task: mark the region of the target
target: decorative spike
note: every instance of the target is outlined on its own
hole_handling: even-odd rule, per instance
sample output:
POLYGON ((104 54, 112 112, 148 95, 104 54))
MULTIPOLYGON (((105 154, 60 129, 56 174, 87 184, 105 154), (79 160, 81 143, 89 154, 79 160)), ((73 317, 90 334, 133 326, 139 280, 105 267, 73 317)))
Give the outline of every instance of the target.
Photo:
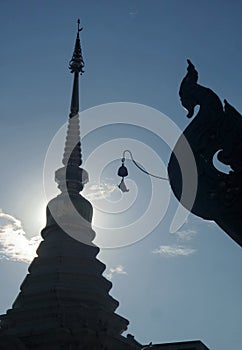
POLYGON ((80 19, 78 19, 78 26, 77 35, 76 39, 75 46, 72 58, 70 61, 69 66, 71 73, 80 73, 80 74, 84 73, 84 70, 83 70, 85 63, 84 65, 84 60, 83 60, 81 47, 79 33, 84 28, 79 28, 80 24, 80 19))
POLYGON ((84 62, 83 60, 81 47, 79 33, 83 28, 80 28, 80 19, 78 19, 77 24, 78 22, 77 34, 74 51, 73 54, 72 58, 69 64, 69 68, 71 71, 71 73, 74 73, 74 78, 72 95, 71 104, 71 109, 70 118, 74 117, 78 112, 79 110, 79 73, 81 74, 85 71, 83 70, 84 66, 84 62))

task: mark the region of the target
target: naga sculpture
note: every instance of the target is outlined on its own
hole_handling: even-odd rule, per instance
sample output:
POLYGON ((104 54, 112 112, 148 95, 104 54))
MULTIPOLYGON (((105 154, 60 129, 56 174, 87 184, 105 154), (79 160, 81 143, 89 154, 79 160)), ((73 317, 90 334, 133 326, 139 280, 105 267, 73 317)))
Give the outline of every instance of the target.
MULTIPOLYGON (((200 107, 198 113, 184 131, 174 147, 168 166, 168 170, 170 182, 173 192, 182 205, 196 215, 205 219, 214 221, 237 243, 242 247, 242 116, 225 100, 223 105, 218 96, 210 89, 202 86, 197 83, 198 79, 198 74, 193 64, 188 60, 187 74, 182 81, 179 93, 183 107, 188 111, 187 117, 192 118, 194 113, 194 109, 197 105, 200 107), (184 175, 180 165, 187 155, 183 145, 185 137, 193 153, 197 171, 196 188, 196 192, 191 205, 191 201, 192 193, 189 194, 189 186, 186 187, 184 196, 184 176, 188 176, 189 171, 184 175), (229 173, 225 173, 217 169, 214 162, 215 157, 221 162, 230 167, 229 173)), ((193 179, 185 178, 189 181, 193 179)))

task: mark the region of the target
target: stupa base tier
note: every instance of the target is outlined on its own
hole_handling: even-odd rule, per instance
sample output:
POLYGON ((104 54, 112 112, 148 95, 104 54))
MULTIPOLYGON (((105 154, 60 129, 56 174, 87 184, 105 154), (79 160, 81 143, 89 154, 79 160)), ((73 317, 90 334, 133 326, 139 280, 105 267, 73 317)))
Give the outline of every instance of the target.
MULTIPOLYGON (((114 312, 118 306, 118 302, 112 297, 108 293, 110 286, 104 278, 97 279, 92 278, 90 283, 87 279, 87 283, 78 283, 73 287, 70 282, 68 286, 68 279, 64 279, 59 282, 48 280, 46 282, 46 289, 41 286, 35 285, 28 288, 23 288, 17 297, 13 305, 13 308, 31 309, 41 308, 42 306, 49 307, 52 305, 59 304, 69 306, 84 304, 90 305, 96 307, 106 308, 109 312, 114 312), (96 281, 96 286, 92 284, 96 281)), ((85 282, 85 278, 82 279, 85 282)), ((78 279, 75 280, 78 282, 78 279)))
POLYGON ((71 306, 68 306, 62 303, 58 303, 55 301, 48 307, 45 306, 41 307, 37 305, 35 309, 17 308, 11 309, 7 311, 7 314, 0 316, 0 322, 1 328, 0 333, 3 332, 8 334, 22 337, 22 336, 42 331, 43 333, 49 329, 57 329, 61 327, 70 329, 74 329, 78 326, 81 329, 90 328, 96 331, 100 329, 108 329, 110 333, 117 335, 122 334, 127 328, 129 322, 124 318, 115 313, 110 313, 104 308, 97 307, 79 303, 71 306))
POLYGON ((25 350, 65 350, 69 349, 74 350, 136 350, 143 348, 135 341, 130 341, 129 337, 119 336, 114 336, 103 329, 94 330, 87 327, 82 329, 76 328, 71 330, 64 327, 54 328, 44 332, 40 331, 34 332, 30 335, 25 336, 5 335, 0 335, 0 350, 8 350, 12 349, 25 350))

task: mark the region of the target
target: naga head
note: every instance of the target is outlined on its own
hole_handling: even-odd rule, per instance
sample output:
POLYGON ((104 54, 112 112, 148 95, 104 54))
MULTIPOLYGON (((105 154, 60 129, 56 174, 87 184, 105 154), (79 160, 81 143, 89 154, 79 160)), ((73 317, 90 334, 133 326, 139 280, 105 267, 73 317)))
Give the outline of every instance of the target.
POLYGON ((183 80, 182 81, 179 92, 179 97, 180 95, 182 105, 188 112, 187 117, 190 118, 193 116, 195 107, 198 103, 197 99, 195 97, 194 92, 194 88, 196 88, 198 79, 198 73, 195 68, 195 67, 189 59, 186 61, 188 62, 187 73, 183 80))

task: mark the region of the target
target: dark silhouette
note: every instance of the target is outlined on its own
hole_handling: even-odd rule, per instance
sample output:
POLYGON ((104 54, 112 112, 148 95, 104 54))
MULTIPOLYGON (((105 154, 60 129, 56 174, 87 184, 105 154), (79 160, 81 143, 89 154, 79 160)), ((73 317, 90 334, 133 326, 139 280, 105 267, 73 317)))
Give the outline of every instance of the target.
POLYGON ((190 60, 188 60, 187 74, 182 81, 179 93, 182 105, 188 110, 187 118, 192 118, 194 113, 195 106, 199 105, 199 111, 180 137, 174 149, 169 162, 168 169, 169 176, 172 189, 175 195, 181 203, 193 213, 205 219, 213 220, 236 242, 241 246, 242 244, 242 218, 241 214, 242 200, 242 116, 225 100, 224 108, 218 96, 210 89, 197 84, 198 74, 190 60), (197 188, 195 197, 188 185, 184 190, 184 179, 188 183, 193 180, 194 173, 190 175, 189 170, 190 163, 185 165, 182 170, 181 163, 185 164, 188 151, 184 145, 184 136, 191 147, 194 157, 197 170, 197 188), (224 173, 216 168, 213 161, 216 154, 218 160, 224 164, 230 166, 231 170, 228 174, 224 173))

